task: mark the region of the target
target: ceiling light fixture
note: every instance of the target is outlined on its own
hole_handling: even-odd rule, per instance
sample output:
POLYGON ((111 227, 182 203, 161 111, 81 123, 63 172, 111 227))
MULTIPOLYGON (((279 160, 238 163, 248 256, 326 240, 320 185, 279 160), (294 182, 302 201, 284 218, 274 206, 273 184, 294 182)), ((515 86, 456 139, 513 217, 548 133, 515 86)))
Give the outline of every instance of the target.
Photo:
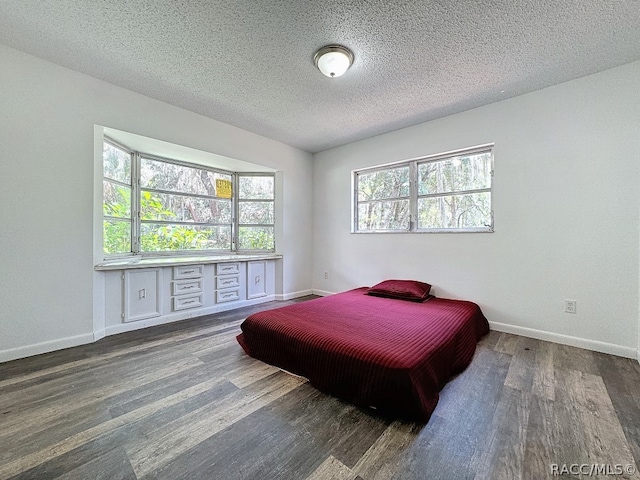
POLYGON ((352 64, 354 57, 352 52, 346 47, 338 45, 327 45, 318 50, 314 56, 314 63, 319 70, 326 76, 332 78, 342 76, 352 64))

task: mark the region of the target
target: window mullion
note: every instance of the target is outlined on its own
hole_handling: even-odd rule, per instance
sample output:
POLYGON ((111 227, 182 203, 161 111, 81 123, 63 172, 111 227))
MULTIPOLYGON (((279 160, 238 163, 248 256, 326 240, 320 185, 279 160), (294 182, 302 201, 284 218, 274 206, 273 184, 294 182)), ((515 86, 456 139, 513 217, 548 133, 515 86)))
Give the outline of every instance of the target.
POLYGON ((409 231, 413 231, 417 230, 418 226, 418 210, 417 206, 418 188, 418 175, 417 162, 410 162, 409 169, 410 167, 410 176, 409 174, 410 182, 409 205, 410 216, 409 225, 409 231))
POLYGON ((231 251, 238 251, 239 241, 239 174, 233 174, 232 177, 232 239, 231 251))
POLYGON ((135 151, 132 155, 132 220, 132 254, 140 254, 141 248, 140 244, 141 228, 141 193, 140 170, 140 154, 135 151))
POLYGON ((411 194, 407 196, 403 196, 387 197, 379 198, 368 200, 358 200, 358 203, 362 205, 363 204, 373 203, 384 202, 392 202, 397 201, 406 200, 410 199, 411 194))
POLYGON ((197 198, 200 198, 208 200, 225 200, 218 197, 209 195, 193 193, 177 191, 145 187, 140 186, 140 192, 145 191, 152 193, 156 193, 161 194, 177 196, 197 198))
POLYGON ((456 196, 460 196, 469 194, 480 193, 484 193, 491 192, 491 188, 482 188, 480 189, 460 190, 443 192, 439 192, 430 194, 426 194, 418 195, 417 199, 418 198, 430 198, 435 197, 456 196))

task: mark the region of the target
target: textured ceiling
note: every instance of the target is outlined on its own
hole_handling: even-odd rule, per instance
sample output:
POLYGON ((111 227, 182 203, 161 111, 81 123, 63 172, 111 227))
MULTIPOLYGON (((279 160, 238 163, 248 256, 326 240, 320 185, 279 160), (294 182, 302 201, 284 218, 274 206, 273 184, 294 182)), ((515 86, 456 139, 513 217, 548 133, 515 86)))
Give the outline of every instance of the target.
POLYGON ((315 153, 321 150, 507 98, 640 59, 640 0, 548 0, 526 1, 502 0, 325 1, 275 0, 0 0, 0 42, 9 46, 143 94, 315 153), (316 70, 311 60, 318 47, 335 42, 349 47, 355 54, 354 66, 341 78, 329 79, 316 70))

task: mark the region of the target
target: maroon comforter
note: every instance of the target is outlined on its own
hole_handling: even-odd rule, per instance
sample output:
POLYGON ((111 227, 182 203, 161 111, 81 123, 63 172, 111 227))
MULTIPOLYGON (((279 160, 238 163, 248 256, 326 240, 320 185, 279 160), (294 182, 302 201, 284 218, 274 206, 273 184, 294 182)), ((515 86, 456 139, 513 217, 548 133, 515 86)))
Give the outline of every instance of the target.
POLYGON ((439 392, 451 376, 465 369, 473 357, 477 341, 489 331, 488 323, 477 305, 466 301, 431 298, 423 303, 365 295, 366 287, 251 315, 241 325, 242 333, 236 339, 250 356, 307 378, 315 388, 362 406, 372 406, 391 415, 427 420, 436 407, 439 392))

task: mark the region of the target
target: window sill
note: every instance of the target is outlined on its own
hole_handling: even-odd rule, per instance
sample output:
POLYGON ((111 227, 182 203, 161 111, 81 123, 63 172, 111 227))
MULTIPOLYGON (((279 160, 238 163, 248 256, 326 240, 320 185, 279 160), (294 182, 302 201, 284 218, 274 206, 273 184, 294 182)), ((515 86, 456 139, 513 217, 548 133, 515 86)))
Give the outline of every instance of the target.
POLYGON ((281 259, 283 255, 274 253, 236 254, 220 255, 200 256, 160 257, 132 258, 112 260, 99 263, 94 266, 94 270, 101 271, 122 270, 181 265, 208 264, 212 264, 237 261, 272 260, 281 259))

